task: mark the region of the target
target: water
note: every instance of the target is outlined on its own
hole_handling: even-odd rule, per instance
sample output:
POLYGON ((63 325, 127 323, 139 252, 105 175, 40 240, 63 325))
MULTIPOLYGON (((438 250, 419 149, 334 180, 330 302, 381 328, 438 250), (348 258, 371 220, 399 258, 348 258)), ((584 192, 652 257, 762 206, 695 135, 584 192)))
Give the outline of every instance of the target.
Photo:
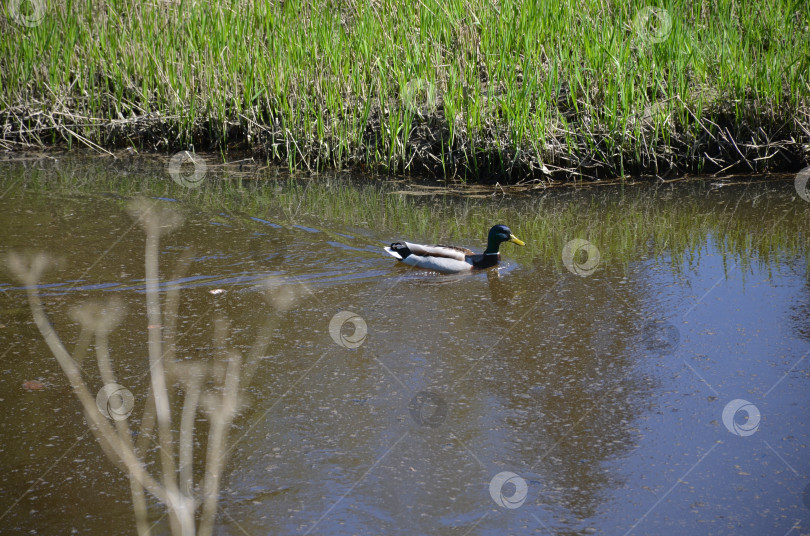
MULTIPOLYGON (((229 319, 228 346, 247 356, 268 320, 273 322, 271 344, 259 362, 230 435, 233 446, 224 475, 216 534, 801 534, 810 527, 810 358, 810 288, 807 273, 807 207, 788 181, 715 189, 703 183, 664 190, 638 186, 623 192, 566 192, 544 198, 541 214, 533 197, 496 201, 522 218, 508 224, 528 246, 503 245, 501 268, 463 276, 441 276, 400 266, 380 248, 395 240, 433 238, 419 223, 381 225, 358 205, 334 209, 265 209, 150 190, 150 198, 183 214, 184 225, 160 240, 163 290, 180 285, 178 360, 213 360, 215 319, 229 319), (533 222, 588 198, 591 225, 604 227, 640 211, 649 214, 676 197, 683 212, 627 247, 593 241, 602 255, 592 272, 583 254, 562 262, 557 237, 531 231, 533 222), (268 277, 284 293, 285 312, 276 313, 262 290, 268 277), (173 278, 174 267, 185 251, 192 251, 188 274, 173 278), (730 206, 726 220, 692 217, 720 210, 730 206), (683 241, 659 238, 677 226, 683 241)), ((104 454, 85 424, 81 406, 33 323, 23 288, 5 270, 0 280, 1 444, 0 525, 5 533, 134 534, 128 479, 104 454), (42 390, 23 387, 32 379, 43 383, 42 390)), ((81 332, 70 310, 88 300, 122 299, 126 316, 109 341, 118 382, 135 396, 130 426, 137 431, 148 391, 144 278, 144 234, 127 212, 123 190, 8 182, 0 206, 1 251, 46 251, 53 260, 40 285, 44 307, 66 347, 72 351, 81 332)), ((459 200, 437 209, 434 227, 460 225, 451 215, 463 209, 485 214, 496 202, 459 200)), ((152 499, 148 513, 159 534, 170 533, 162 506, 152 499)), ((103 385, 91 354, 81 365, 94 394, 103 385)), ((201 480, 205 439, 196 445, 195 475, 201 480)), ((461 244, 480 249, 483 241, 459 231, 461 244)), ((77 166, 70 173, 82 177, 111 172, 77 166)), ((20 168, 4 163, 7 181, 19 180, 20 168)), ((356 186, 334 180, 334 197, 356 186)), ((46 166, 39 177, 46 182, 57 172, 46 166)), ((196 426, 208 430, 202 412, 196 426)))

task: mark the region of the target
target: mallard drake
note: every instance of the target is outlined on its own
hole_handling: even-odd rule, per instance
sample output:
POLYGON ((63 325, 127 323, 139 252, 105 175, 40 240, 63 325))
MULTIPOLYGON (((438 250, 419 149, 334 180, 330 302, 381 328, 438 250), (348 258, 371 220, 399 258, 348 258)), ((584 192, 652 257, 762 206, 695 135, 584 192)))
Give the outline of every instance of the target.
POLYGON ((431 246, 401 242, 392 243, 390 247, 384 247, 385 251, 403 263, 410 265, 446 273, 456 273, 476 269, 485 269, 497 265, 500 259, 499 248, 501 243, 508 241, 521 246, 526 244, 515 236, 506 225, 495 225, 489 230, 487 247, 483 254, 476 254, 471 250, 459 247, 439 245, 431 246))

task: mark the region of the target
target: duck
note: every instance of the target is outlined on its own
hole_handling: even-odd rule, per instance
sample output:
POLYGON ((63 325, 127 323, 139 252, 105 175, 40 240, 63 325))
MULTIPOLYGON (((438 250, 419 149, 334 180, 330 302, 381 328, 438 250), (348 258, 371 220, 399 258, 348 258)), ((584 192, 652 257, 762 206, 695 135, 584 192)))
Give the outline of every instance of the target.
POLYGON ((499 224, 492 227, 488 233, 487 248, 482 254, 477 254, 466 248, 451 246, 439 245, 429 246, 402 241, 393 243, 383 249, 389 254, 401 262, 408 265, 432 270, 444 273, 457 273, 466 271, 487 269, 498 264, 500 259, 499 247, 504 242, 511 242, 520 246, 525 246, 524 242, 517 238, 506 225, 499 224))

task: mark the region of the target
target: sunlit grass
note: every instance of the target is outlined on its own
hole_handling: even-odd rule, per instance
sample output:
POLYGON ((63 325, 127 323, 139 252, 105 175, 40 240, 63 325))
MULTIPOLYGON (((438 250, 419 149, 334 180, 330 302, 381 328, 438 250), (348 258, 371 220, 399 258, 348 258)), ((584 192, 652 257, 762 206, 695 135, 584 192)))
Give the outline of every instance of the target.
POLYGON ((477 177, 510 176, 563 167, 571 175, 656 172, 681 158, 680 169, 713 165, 704 154, 724 126, 735 131, 762 125, 765 135, 789 139, 809 98, 810 3, 783 1, 763 3, 665 1, 661 6, 669 26, 641 17, 647 2, 454 0, 405 3, 363 1, 340 3, 323 0, 138 2, 131 0, 60 2, 41 0, 46 6, 41 23, 30 28, 19 24, 8 10, 0 21, 0 107, 12 132, 5 137, 30 141, 133 146, 170 151, 180 148, 262 148, 269 157, 303 169, 364 165, 379 169, 477 177))

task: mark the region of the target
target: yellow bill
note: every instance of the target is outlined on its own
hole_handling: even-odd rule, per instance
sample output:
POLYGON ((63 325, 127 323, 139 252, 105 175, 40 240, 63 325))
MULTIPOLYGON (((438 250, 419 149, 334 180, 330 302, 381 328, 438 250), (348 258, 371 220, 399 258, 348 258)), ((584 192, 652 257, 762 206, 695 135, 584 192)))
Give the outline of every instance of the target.
POLYGON ((509 241, 516 244, 520 246, 524 246, 525 244, 524 242, 517 238, 514 234, 510 234, 510 236, 509 241))

